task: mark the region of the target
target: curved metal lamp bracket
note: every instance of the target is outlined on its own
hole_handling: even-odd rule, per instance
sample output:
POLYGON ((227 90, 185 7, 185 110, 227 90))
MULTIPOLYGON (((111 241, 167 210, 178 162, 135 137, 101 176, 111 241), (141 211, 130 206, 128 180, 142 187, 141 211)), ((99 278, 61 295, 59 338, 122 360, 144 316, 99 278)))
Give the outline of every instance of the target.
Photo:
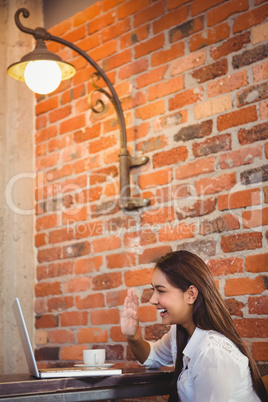
MULTIPOLYGON (((107 76, 99 66, 88 54, 72 43, 59 37, 52 35, 43 28, 39 27, 33 30, 22 25, 19 18, 22 13, 24 18, 28 18, 30 14, 28 10, 24 8, 19 8, 15 14, 15 22, 17 26, 22 32, 33 35, 37 39, 48 40, 56 42, 70 48, 87 60, 94 68, 98 72, 92 74, 91 81, 93 85, 96 89, 92 91, 89 97, 90 101, 92 98, 92 93, 99 92, 105 95, 112 103, 117 114, 120 131, 119 174, 120 174, 120 209, 132 210, 144 207, 150 204, 150 200, 145 198, 131 198, 130 193, 130 168, 137 167, 143 165, 148 162, 148 157, 131 157, 127 149, 127 142, 125 121, 120 101, 116 92, 112 84, 107 76), (103 79, 109 89, 110 93, 96 85, 94 77, 103 79)), ((102 108, 104 107, 103 101, 100 99, 95 103, 102 108)), ((90 108, 96 113, 101 112, 93 106, 91 101, 90 108)))

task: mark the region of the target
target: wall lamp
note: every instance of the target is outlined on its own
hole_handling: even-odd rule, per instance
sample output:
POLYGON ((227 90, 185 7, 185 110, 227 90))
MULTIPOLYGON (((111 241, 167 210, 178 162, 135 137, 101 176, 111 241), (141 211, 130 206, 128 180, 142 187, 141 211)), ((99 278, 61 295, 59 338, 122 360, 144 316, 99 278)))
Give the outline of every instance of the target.
POLYGON ((29 88, 35 92, 43 94, 51 92, 57 88, 61 81, 71 78, 76 73, 76 69, 72 64, 65 62, 57 55, 49 51, 44 43, 48 40, 57 42, 75 51, 90 63, 96 71, 91 76, 91 81, 95 89, 91 93, 89 97, 90 101, 90 107, 94 112, 99 113, 104 110, 104 102, 99 98, 94 106, 91 100, 92 94, 96 92, 104 94, 112 103, 117 114, 120 131, 119 173, 120 179, 120 209, 132 210, 144 207, 150 204, 150 200, 146 198, 141 198, 131 197, 130 190, 130 168, 137 167, 143 165, 148 162, 148 157, 144 156, 138 157, 132 157, 127 149, 127 142, 125 121, 120 101, 116 92, 110 81, 104 72, 92 58, 88 54, 72 43, 64 39, 52 35, 43 28, 38 27, 33 30, 22 25, 20 21, 20 13, 24 18, 28 18, 30 14, 28 10, 24 8, 19 8, 15 14, 15 22, 18 28, 23 32, 27 34, 33 35, 36 40, 36 46, 34 50, 21 58, 20 62, 14 63, 8 67, 7 72, 13 78, 21 81, 25 81, 29 88), (98 86, 96 82, 99 78, 103 79, 110 92, 98 86), (95 108, 98 104, 98 109, 95 108))

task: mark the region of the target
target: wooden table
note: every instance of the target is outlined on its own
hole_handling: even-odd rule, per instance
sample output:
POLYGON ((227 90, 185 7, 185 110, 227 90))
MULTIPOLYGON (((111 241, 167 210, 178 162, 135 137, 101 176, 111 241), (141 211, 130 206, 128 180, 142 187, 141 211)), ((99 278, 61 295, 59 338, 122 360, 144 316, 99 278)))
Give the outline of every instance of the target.
POLYGON ((10 401, 15 402, 19 401, 32 402, 67 402, 113 400, 161 395, 169 395, 169 388, 173 375, 173 370, 166 368, 158 370, 147 370, 141 366, 141 368, 123 369, 122 375, 116 376, 111 376, 79 378, 38 379, 26 374, 0 375, 0 402, 10 401))

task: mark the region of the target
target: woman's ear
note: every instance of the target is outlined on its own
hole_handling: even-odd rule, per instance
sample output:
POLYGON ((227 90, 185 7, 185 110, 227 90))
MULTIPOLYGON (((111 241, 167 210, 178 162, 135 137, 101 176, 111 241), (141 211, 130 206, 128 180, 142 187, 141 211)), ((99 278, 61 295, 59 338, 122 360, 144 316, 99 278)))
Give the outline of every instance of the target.
POLYGON ((190 304, 194 304, 194 303, 197 298, 198 294, 198 289, 193 285, 189 285, 191 286, 187 289, 188 299, 188 303, 190 304))

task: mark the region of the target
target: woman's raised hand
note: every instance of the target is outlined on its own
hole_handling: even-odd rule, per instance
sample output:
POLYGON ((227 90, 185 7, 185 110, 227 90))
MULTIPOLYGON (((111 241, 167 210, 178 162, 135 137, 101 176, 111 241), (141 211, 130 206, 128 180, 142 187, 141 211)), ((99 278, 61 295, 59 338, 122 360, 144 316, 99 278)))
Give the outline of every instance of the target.
POLYGON ((136 294, 133 289, 129 289, 127 295, 125 299, 123 311, 121 315, 121 330, 123 334, 126 338, 131 338, 135 336, 137 332, 139 326, 138 311, 139 303, 138 298, 136 294))

